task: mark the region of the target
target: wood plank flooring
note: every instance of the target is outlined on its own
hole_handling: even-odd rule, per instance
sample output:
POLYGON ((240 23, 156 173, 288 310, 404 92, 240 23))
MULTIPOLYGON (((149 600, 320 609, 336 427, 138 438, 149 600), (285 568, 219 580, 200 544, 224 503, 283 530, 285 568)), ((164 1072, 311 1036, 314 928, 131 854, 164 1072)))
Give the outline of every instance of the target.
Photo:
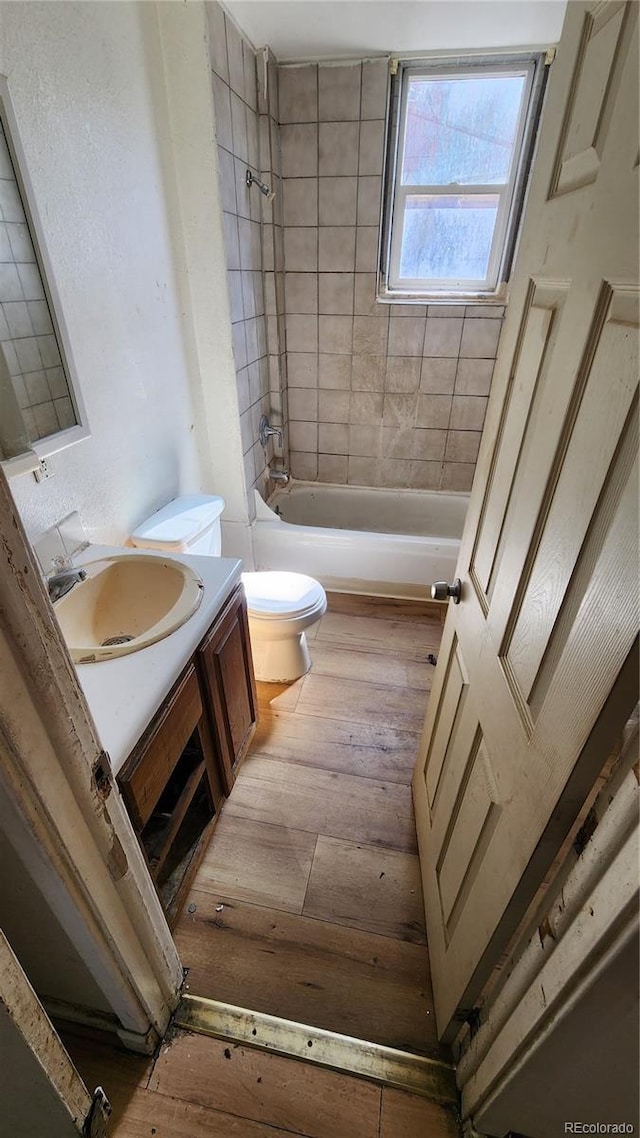
POLYGON ((64 1032, 63 1041, 90 1091, 101 1084, 113 1107, 109 1133, 112 1138, 320 1138, 438 1138, 458 1138, 459 1130, 453 1111, 415 1096, 313 1065, 194 1034, 179 1032, 163 1044, 155 1060, 120 1052, 110 1044, 94 1038, 64 1032))
MULTIPOLYGON (((441 624, 428 605, 332 595, 327 614, 311 632, 312 672, 293 685, 258 685, 262 719, 174 932, 190 992, 406 1050, 448 1059, 436 1037, 410 784, 433 669, 426 656, 438 650, 441 624)), ((449 1109, 407 1093, 274 1054, 179 1031, 163 1042, 155 1061, 120 1053, 98 1041, 70 1036, 64 1040, 89 1088, 102 1084, 114 1106, 112 1138, 390 1138, 459 1138, 458 1123, 449 1109)))
POLYGON ((428 657, 439 650, 441 618, 428 604, 331 594, 327 613, 311 632, 312 671, 291 685, 257 685, 262 719, 173 934, 193 993, 434 1057, 448 1059, 436 1037, 410 782, 434 668, 428 657))

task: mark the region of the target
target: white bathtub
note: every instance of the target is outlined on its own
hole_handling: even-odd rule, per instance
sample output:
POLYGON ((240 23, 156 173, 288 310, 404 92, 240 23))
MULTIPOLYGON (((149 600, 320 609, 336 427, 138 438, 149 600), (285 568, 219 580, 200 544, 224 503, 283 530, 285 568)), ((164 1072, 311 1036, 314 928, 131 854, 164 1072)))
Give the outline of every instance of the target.
POLYGON ((266 505, 256 492, 257 515, 254 530, 254 552, 257 569, 286 569, 306 573, 320 580, 325 587, 341 591, 411 598, 429 596, 429 585, 436 580, 453 580, 469 495, 409 490, 389 490, 291 481, 285 489, 278 490, 266 505))

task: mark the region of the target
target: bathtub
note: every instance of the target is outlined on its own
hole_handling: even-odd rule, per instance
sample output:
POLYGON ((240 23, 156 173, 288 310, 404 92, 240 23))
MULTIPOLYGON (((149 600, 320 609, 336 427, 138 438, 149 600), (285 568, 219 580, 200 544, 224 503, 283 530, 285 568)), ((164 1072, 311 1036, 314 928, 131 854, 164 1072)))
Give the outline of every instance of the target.
POLYGON ((306 573, 318 579, 326 588, 363 594, 412 598, 429 597, 429 585, 436 580, 453 581, 469 494, 406 490, 390 490, 292 481, 286 488, 277 490, 267 504, 256 494, 256 520, 254 524, 254 554, 257 569, 286 569, 306 573))

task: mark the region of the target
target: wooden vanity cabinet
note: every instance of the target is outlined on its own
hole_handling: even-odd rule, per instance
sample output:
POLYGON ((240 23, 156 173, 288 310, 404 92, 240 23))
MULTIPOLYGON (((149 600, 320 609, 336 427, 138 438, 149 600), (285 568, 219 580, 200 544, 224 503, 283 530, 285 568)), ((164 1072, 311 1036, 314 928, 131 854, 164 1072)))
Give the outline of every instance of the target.
POLYGON ((205 694, 208 701, 216 751, 218 755, 226 794, 231 792, 237 766, 247 750, 257 721, 257 697, 250 645, 246 602, 243 589, 240 585, 229 599, 222 612, 200 646, 197 659, 205 694))
POLYGON ((234 770, 248 747, 257 718, 257 704, 244 591, 238 585, 146 731, 119 772, 117 781, 170 925, 177 916, 196 869, 205 850, 223 802, 234 781, 234 770))

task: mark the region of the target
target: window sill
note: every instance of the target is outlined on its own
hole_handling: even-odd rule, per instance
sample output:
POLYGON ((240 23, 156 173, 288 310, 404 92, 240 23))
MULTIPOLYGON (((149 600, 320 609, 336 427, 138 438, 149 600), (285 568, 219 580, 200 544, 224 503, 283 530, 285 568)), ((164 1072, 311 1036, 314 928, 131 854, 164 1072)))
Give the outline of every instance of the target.
POLYGON ((493 293, 479 292, 426 292, 422 293, 410 292, 388 289, 383 286, 379 285, 376 297, 377 301, 383 304, 445 306, 457 305, 492 306, 505 306, 508 298, 508 287, 505 283, 493 293))

